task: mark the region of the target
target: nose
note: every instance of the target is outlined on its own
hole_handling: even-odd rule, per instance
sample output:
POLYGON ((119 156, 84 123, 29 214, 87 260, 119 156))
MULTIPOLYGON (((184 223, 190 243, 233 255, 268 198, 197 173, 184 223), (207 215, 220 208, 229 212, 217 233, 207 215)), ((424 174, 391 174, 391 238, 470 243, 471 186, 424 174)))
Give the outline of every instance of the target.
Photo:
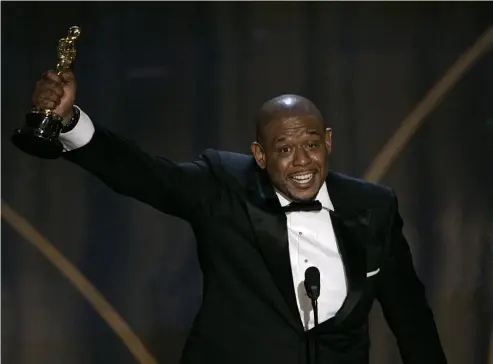
POLYGON ((304 166, 309 164, 310 162, 310 158, 307 152, 304 148, 296 148, 294 155, 293 165, 296 166, 304 166))

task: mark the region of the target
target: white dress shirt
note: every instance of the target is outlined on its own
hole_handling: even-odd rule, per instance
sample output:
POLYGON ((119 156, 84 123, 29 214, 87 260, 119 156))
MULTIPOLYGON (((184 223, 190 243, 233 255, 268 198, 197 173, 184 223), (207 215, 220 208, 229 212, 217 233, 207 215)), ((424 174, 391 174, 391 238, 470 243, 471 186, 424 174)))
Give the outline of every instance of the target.
POLYGON ((94 125, 88 115, 82 111, 79 107, 75 106, 79 109, 80 113, 79 120, 78 122, 72 130, 66 133, 60 133, 59 139, 63 146, 65 151, 70 151, 81 147, 87 144, 92 138, 94 134, 95 130, 94 125))
MULTIPOLYGON (((305 330, 311 329, 314 325, 314 316, 311 301, 307 295, 304 286, 304 277, 306 269, 313 265, 320 270, 320 295, 318 299, 318 312, 319 324, 333 317, 342 305, 347 293, 347 287, 344 266, 340 255, 331 220, 329 210, 335 211, 324 182, 316 198, 322 205, 322 211, 306 211, 286 212, 289 247, 289 252, 294 286, 299 310, 305 330)), ((280 193, 276 192, 282 206, 286 206, 291 202, 280 193)))
MULTIPOLYGON (((316 198, 322 205, 322 211, 300 212, 286 212, 289 246, 289 251, 293 282, 302 321, 306 331, 314 326, 314 317, 310 299, 307 297, 304 285, 304 275, 307 268, 313 265, 319 269, 321 282, 320 295, 318 300, 319 324, 333 317, 342 305, 347 293, 347 287, 344 267, 339 251, 331 221, 329 210, 335 210, 328 194, 327 188, 324 182, 316 198)), ((67 152, 84 146, 92 139, 95 131, 94 125, 88 115, 79 108, 80 116, 77 125, 69 132, 60 134, 60 140, 67 152)), ((287 205, 291 202, 278 192, 276 193, 282 206, 287 205)))

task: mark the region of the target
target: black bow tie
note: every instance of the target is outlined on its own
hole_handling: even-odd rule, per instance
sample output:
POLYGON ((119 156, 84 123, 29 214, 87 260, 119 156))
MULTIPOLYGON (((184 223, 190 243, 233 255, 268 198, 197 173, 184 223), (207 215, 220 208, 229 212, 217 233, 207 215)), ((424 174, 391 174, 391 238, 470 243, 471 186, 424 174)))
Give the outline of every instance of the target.
POLYGON ((285 212, 302 211, 320 211, 322 208, 322 204, 317 200, 313 201, 311 201, 293 202, 288 205, 283 207, 283 211, 285 212))

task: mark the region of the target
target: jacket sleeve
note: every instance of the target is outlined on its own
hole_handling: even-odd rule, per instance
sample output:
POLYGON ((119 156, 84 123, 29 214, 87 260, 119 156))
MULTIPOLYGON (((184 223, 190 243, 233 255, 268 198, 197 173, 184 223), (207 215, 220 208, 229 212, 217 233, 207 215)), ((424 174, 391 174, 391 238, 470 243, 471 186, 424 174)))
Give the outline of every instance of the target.
POLYGON ((201 213, 206 205, 211 204, 217 183, 206 161, 201 159, 188 163, 176 163, 165 158, 151 156, 132 142, 96 124, 92 124, 93 128, 89 137, 81 143, 80 133, 78 139, 72 135, 71 141, 65 135, 64 145, 69 145, 72 140, 72 148, 63 153, 63 157, 93 174, 117 193, 134 198, 155 208, 165 213, 189 220, 201 213))
POLYGON ((402 231, 403 222, 398 210, 398 203, 394 192, 392 190, 392 198, 389 216, 384 249, 384 260, 377 283, 377 298, 381 305, 384 316, 397 341, 401 356, 404 364, 447 364, 446 358, 442 348, 435 323, 433 314, 427 302, 424 286, 417 276, 413 263, 410 249, 402 231))

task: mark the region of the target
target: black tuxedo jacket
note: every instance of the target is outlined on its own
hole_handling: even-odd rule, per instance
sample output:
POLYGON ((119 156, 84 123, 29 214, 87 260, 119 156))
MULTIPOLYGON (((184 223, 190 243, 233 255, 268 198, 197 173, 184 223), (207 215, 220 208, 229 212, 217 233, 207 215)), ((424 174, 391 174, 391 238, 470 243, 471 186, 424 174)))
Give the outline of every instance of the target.
POLYGON ((186 219, 194 230, 203 277, 203 302, 195 320, 182 356, 182 364, 307 364, 307 343, 318 340, 319 364, 364 364, 369 362, 368 316, 375 298, 380 302, 387 321, 395 336, 405 364, 445 364, 446 360, 438 337, 432 312, 427 303, 424 288, 416 275, 408 245, 402 233, 402 221, 397 209, 397 199, 391 189, 333 172, 329 173, 326 183, 335 211, 331 217, 345 269, 348 286, 348 294, 340 310, 334 317, 308 332, 304 331, 296 303, 289 258, 286 218, 265 173, 259 169, 251 156, 208 149, 193 163, 175 163, 166 159, 152 157, 130 142, 97 125, 91 143, 73 151, 64 153, 64 157, 91 172, 118 193, 135 198, 165 213, 186 219), (378 270, 378 274, 367 277, 367 273, 378 270))

